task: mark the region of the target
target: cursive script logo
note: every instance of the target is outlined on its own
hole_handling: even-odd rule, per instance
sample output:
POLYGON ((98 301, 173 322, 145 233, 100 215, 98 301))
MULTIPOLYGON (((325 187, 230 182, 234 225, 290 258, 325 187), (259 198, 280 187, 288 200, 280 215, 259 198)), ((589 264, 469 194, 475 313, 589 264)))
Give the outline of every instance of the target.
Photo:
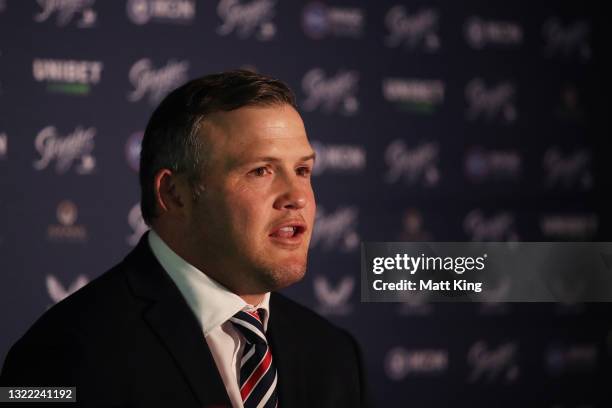
POLYGON ((54 276, 54 275, 50 274, 46 276, 46 285, 48 294, 51 299, 54 303, 58 303, 68 296, 75 292, 84 286, 89 282, 88 278, 84 275, 78 275, 76 279, 67 287, 64 287, 60 281, 54 276))
POLYGON ((578 150, 571 154, 564 156, 558 147, 553 147, 548 149, 544 155, 543 162, 543 166, 546 172, 545 179, 546 186, 550 188, 557 187, 565 189, 578 188, 584 190, 588 190, 592 188, 593 184, 593 179, 590 167, 591 165, 591 153, 583 149, 578 150))
POLYGON ((225 36, 230 34, 235 31, 240 39, 244 39, 249 37, 255 33, 258 40, 265 41, 270 40, 276 35, 276 27, 272 20, 275 14, 274 6, 277 0, 252 0, 248 3, 244 3, 239 0, 221 0, 217 7, 217 14, 223 21, 222 25, 218 27, 217 32, 220 36, 225 36))
POLYGON ((91 174, 95 168, 95 157, 91 154, 94 148, 94 137, 96 133, 96 129, 92 127, 86 128, 79 126, 71 133, 63 138, 52 125, 44 128, 40 131, 35 139, 34 145, 41 157, 32 164, 36 170, 44 170, 54 159, 56 162, 55 169, 58 174, 64 174, 69 170, 74 162, 78 161, 79 163, 75 169, 78 174, 91 174))
POLYGON ((587 21, 579 20, 564 26, 559 18, 554 17, 547 20, 543 25, 542 32, 544 38, 545 44, 544 52, 546 56, 551 57, 558 56, 564 59, 569 59, 575 57, 584 62, 588 61, 591 57, 592 53, 589 36, 591 31, 590 25, 587 21))
POLYGON ((468 83, 465 89, 465 94, 468 105, 466 116, 468 120, 475 120, 483 116, 487 121, 491 121, 495 119, 500 118, 506 122, 513 122, 517 119, 518 113, 514 101, 516 90, 515 86, 509 82, 502 82, 495 86, 488 88, 482 79, 476 78, 468 83))
POLYGON ((319 303, 318 311, 322 314, 327 315, 345 315, 351 312, 351 306, 349 303, 350 298, 354 290, 355 284, 355 279, 350 276, 346 276, 340 280, 336 287, 332 287, 328 279, 323 276, 317 276, 314 280, 314 293, 319 303))
POLYGON ((359 245, 360 238, 355 230, 358 222, 358 209, 354 207, 339 207, 335 212, 327 214, 323 208, 319 207, 317 211, 314 230, 312 236, 311 245, 314 247, 318 246, 327 251, 337 248, 344 252, 354 251, 359 245))
POLYGON ((142 215, 141 210, 140 203, 136 203, 130 210, 128 214, 127 220, 132 232, 126 239, 127 243, 131 246, 135 246, 138 242, 144 233, 148 231, 148 227, 144 221, 142 215))
POLYGON ((478 341, 472 346, 468 352, 467 359, 472 368, 472 370, 468 378, 468 382, 473 383, 480 381, 490 383, 499 380, 506 382, 515 382, 519 375, 519 368, 517 362, 517 355, 518 345, 514 342, 510 342, 503 344, 496 348, 490 350, 484 341, 478 341))
POLYGON ((402 179, 408 184, 413 185, 419 182, 426 187, 431 187, 438 184, 440 177, 438 166, 439 148, 437 143, 424 143, 412 149, 408 149, 404 141, 399 139, 392 142, 387 148, 385 154, 385 159, 388 169, 384 179, 386 183, 394 183, 402 179))
POLYGON ((185 61, 178 61, 170 60, 164 67, 157 69, 153 69, 152 62, 148 59, 141 59, 132 66, 129 72, 129 79, 134 88, 128 95, 128 101, 135 102, 141 100, 147 95, 150 103, 154 105, 160 102, 163 97, 170 91, 186 81, 188 77, 189 62, 185 61))
POLYGON ((307 72, 303 78, 302 83, 302 88, 307 96, 303 106, 306 111, 312 111, 320 107, 326 113, 332 113, 338 111, 349 116, 358 112, 359 103, 355 95, 358 89, 359 74, 355 71, 349 71, 341 70, 334 76, 328 78, 323 70, 318 67, 307 72))
POLYGON ((484 216, 480 210, 474 210, 466 215, 464 222, 464 229, 473 241, 517 241, 520 239, 514 229, 514 216, 507 212, 502 212, 488 218, 484 216))
POLYGON ((76 15, 80 15, 80 19, 76 23, 78 27, 83 28, 91 27, 95 25, 97 18, 97 14, 93 7, 95 0, 37 0, 38 3, 42 10, 34 16, 34 21, 39 22, 43 22, 47 20, 56 12, 56 22, 58 26, 63 27, 69 24, 76 15))
POLYGON ((397 6, 391 8, 387 13, 385 19, 385 24, 389 34, 385 39, 385 45, 388 47, 397 47, 403 44, 408 49, 413 50, 420 48, 426 51, 431 52, 437 51, 440 47, 440 38, 438 34, 438 26, 439 16, 437 11, 432 9, 425 9, 415 13, 412 15, 408 15, 404 6, 397 6))

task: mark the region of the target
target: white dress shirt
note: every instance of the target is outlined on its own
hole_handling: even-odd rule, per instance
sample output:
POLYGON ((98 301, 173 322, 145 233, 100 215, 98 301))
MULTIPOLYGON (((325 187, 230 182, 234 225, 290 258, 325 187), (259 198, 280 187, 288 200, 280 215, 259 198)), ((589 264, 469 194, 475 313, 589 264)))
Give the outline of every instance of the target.
POLYGON ((177 286, 200 324, 233 407, 238 408, 243 408, 238 382, 240 371, 240 363, 245 343, 244 337, 238 331, 229 320, 237 311, 262 308, 266 311, 263 324, 266 330, 270 312, 269 307, 269 300, 270 294, 266 293, 261 303, 256 306, 249 305, 242 298, 235 294, 177 255, 159 236, 155 231, 151 230, 148 236, 148 241, 153 254, 177 286))

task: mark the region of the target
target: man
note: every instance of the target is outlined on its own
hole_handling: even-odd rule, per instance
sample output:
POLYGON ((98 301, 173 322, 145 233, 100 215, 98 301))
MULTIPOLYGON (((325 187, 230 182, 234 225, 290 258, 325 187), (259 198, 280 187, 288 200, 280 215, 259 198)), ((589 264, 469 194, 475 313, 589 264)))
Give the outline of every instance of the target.
POLYGON ((169 94, 153 113, 143 139, 140 168, 142 214, 151 229, 122 263, 46 312, 10 350, 2 372, 2 385, 76 386, 77 401, 81 406, 272 407, 358 407, 364 404, 364 379, 357 346, 350 336, 308 310, 274 292, 300 280, 305 272, 308 247, 314 223, 315 201, 310 179, 315 157, 290 90, 285 84, 269 77, 245 71, 233 71, 195 79, 169 94))

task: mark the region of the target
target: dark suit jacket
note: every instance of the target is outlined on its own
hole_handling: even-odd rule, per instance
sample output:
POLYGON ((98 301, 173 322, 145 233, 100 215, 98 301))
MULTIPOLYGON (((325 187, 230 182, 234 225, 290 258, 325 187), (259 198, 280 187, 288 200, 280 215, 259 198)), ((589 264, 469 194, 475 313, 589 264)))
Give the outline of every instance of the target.
MULTIPOLYGON (((47 311, 11 349, 6 358, 0 380, 0 385, 41 386, 76 386, 77 404, 71 403, 66 406, 195 407, 230 407, 229 399, 199 324, 178 289, 152 254, 145 235, 136 248, 118 265, 47 311)), ((279 407, 359 407, 364 405, 364 377, 357 346, 352 337, 312 312, 279 294, 273 293, 270 300, 271 313, 268 328, 268 336, 278 373, 279 407)))

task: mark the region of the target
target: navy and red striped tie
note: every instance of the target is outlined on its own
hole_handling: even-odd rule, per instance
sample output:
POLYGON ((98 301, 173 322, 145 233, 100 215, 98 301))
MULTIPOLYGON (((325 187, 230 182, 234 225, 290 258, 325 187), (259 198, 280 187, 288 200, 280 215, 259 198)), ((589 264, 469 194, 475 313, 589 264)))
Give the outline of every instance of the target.
POLYGON ((273 361, 271 351, 266 339, 263 324, 263 315, 266 310, 260 309, 256 311, 241 311, 235 314, 230 320, 244 337, 246 341, 240 367, 240 375, 239 384, 242 400, 245 408, 276 408, 278 401, 276 389, 277 381, 277 373, 273 361))

